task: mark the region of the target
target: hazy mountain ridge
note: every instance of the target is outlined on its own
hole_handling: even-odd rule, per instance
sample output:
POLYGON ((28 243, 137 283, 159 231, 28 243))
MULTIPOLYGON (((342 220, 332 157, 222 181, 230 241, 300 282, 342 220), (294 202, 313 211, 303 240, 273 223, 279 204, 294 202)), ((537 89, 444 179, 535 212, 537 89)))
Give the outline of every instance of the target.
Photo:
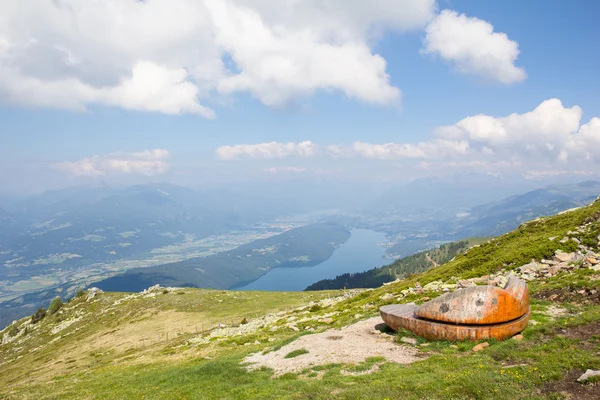
POLYGON ((203 258, 193 258, 176 263, 130 270, 125 273, 94 284, 104 290, 119 291, 137 291, 156 284, 172 286, 188 286, 225 289, 252 281, 273 268, 316 265, 328 259, 336 248, 345 242, 350 236, 350 232, 341 225, 329 223, 319 223, 292 229, 281 234, 264 239, 260 239, 226 252, 203 258))

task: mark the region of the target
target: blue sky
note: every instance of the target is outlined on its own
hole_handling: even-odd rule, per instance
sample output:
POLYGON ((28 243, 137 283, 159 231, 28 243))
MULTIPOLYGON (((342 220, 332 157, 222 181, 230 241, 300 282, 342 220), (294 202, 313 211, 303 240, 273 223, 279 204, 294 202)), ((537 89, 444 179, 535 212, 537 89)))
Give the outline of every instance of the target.
POLYGON ((193 186, 223 182, 304 177, 349 180, 379 179, 392 182, 451 172, 517 173, 532 178, 549 175, 595 177, 600 163, 600 122, 591 119, 600 116, 600 54, 596 51, 600 28, 595 20, 600 8, 596 1, 511 1, 497 2, 449 1, 429 2, 378 0, 369 8, 359 2, 332 2, 334 9, 323 11, 323 1, 305 0, 300 8, 261 1, 227 1, 224 8, 212 1, 156 0, 122 7, 121 16, 131 13, 156 24, 116 24, 119 16, 68 0, 59 7, 49 0, 41 8, 26 0, 23 7, 1 4, 0 11, 10 17, 0 21, 0 132, 0 184, 5 192, 30 192, 102 180, 119 183, 165 180, 193 186), (532 115, 525 115, 552 98, 556 100, 532 115), (513 113, 520 114, 511 120, 501 119, 513 113), (64 28, 66 19, 75 27, 64 28), (88 32, 82 25, 97 27, 88 32), (173 33, 172 26, 185 26, 173 33), (218 153, 219 146, 231 146, 218 153))

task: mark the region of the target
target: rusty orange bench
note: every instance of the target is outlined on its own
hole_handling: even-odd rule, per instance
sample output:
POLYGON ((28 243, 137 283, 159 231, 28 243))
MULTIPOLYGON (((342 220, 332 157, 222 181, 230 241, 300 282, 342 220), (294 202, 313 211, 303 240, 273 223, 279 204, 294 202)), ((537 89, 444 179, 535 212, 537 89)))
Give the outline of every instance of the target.
POLYGON ((380 308, 381 317, 388 326, 396 331, 403 328, 429 340, 476 340, 493 338, 499 340, 504 340, 524 330, 528 323, 530 314, 529 305, 529 297, 526 283, 512 276, 504 288, 493 286, 474 286, 443 295, 424 304, 420 307, 413 303, 388 305, 380 308))

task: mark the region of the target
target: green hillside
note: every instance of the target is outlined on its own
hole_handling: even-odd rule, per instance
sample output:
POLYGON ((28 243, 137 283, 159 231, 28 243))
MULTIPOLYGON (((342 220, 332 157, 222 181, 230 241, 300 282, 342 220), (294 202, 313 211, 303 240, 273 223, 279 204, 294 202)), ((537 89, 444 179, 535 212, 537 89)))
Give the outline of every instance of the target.
POLYGON ((381 267, 374 268, 364 272, 342 274, 333 279, 326 279, 316 282, 305 289, 311 291, 318 290, 325 290, 359 288, 373 288, 378 287, 385 283, 404 278, 411 274, 424 272, 439 265, 443 264, 451 260, 471 247, 486 240, 486 239, 473 238, 445 244, 433 249, 420 252, 397 260, 391 264, 381 267))
POLYGON ((600 199, 590 206, 523 224, 517 230, 472 248, 446 264, 376 289, 341 291, 288 293, 243 292, 159 288, 141 293, 86 293, 65 304, 60 310, 32 325, 30 318, 23 319, 0 332, 0 398, 17 399, 121 398, 168 399, 400 399, 561 399, 600 399, 599 382, 580 383, 575 380, 587 369, 600 370, 600 199), (509 270, 528 281, 532 300, 532 321, 521 338, 495 342, 481 352, 473 352, 474 342, 429 342, 404 332, 392 334, 383 327, 377 313, 380 305, 415 301, 419 303, 442 294, 442 288, 453 290, 460 284, 476 284, 498 279, 509 270), (552 258, 574 258, 554 268, 552 258), (546 264, 528 262, 549 259, 546 264))

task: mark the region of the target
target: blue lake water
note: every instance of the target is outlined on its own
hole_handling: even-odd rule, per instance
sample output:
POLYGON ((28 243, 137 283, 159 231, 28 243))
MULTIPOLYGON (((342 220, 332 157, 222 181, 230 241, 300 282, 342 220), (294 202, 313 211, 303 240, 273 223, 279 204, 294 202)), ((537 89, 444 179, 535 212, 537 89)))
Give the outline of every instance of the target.
POLYGON ((285 291, 302 291, 308 286, 320 280, 333 278, 344 273, 361 272, 390 263, 391 261, 384 258, 385 248, 379 245, 385 242, 385 234, 369 230, 359 229, 351 230, 351 236, 344 244, 334 251, 333 255, 327 260, 315 266, 294 268, 275 268, 251 283, 235 290, 285 291))

